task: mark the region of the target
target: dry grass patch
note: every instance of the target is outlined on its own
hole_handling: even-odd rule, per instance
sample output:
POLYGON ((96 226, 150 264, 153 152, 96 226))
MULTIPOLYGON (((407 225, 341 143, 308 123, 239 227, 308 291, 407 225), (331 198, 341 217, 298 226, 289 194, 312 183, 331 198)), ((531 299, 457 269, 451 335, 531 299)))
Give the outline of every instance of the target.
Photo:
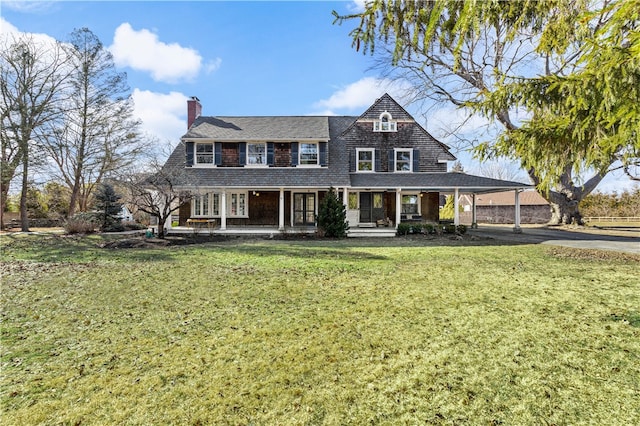
POLYGON ((540 246, 428 247, 417 241, 359 242, 288 241, 227 243, 157 249, 106 250, 97 248, 97 241, 28 238, 3 241, 2 338, 2 424, 370 424, 580 424, 640 424, 640 328, 634 323, 640 304, 637 260, 575 255, 540 246))

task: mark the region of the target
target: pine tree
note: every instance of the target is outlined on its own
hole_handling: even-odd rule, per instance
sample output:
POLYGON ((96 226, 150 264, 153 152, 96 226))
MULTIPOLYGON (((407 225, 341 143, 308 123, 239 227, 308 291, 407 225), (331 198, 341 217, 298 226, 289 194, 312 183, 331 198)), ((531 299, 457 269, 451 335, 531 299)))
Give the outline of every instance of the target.
POLYGON ((333 187, 331 187, 319 205, 318 218, 318 226, 322 231, 325 237, 334 238, 346 238, 349 227, 346 217, 346 207, 340 200, 337 193, 333 187))
POLYGON ((96 206, 99 212, 99 223, 101 231, 105 232, 112 231, 118 231, 123 229, 119 217, 118 217, 122 209, 122 204, 119 203, 120 197, 116 193, 113 187, 108 184, 101 184, 98 188, 95 196, 96 200, 96 206))

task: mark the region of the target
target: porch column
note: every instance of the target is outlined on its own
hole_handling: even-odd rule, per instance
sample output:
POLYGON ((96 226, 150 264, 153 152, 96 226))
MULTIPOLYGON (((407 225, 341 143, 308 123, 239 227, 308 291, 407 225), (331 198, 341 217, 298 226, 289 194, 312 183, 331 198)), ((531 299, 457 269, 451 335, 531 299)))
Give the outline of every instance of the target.
POLYGON ((472 222, 471 227, 472 229, 476 229, 478 228, 477 221, 477 216, 476 199, 476 195, 474 192, 472 195, 472 222))
POLYGON ((278 228, 280 231, 284 230, 285 226, 285 201, 284 188, 280 188, 279 195, 279 217, 278 228))
POLYGON ((227 209, 226 204, 226 191, 222 191, 221 193, 220 202, 220 210, 221 217, 220 230, 226 230, 226 213, 227 209))
POLYGON ((454 188, 454 224, 456 227, 459 226, 460 222, 459 207, 459 190, 456 186, 456 188, 454 188))
POLYGON ((348 208, 348 189, 346 186, 343 190, 343 205, 346 207, 344 208, 348 208))
POLYGON ((397 188, 396 191, 396 209, 395 226, 396 230, 399 224, 401 220, 402 201, 401 196, 401 188, 397 188))
POLYGON ((515 209, 514 215, 515 213, 514 227, 513 229, 514 233, 521 233, 522 231, 520 225, 520 203, 519 196, 520 190, 516 189, 518 190, 515 190, 515 201, 514 205, 515 209))

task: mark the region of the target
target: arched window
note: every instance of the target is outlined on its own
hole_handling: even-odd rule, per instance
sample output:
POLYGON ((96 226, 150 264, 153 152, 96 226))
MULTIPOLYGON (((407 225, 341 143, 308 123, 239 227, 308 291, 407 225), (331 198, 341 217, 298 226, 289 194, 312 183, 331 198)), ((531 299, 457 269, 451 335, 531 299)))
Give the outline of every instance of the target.
POLYGON ((393 132, 397 131, 396 122, 392 120, 392 115, 387 111, 385 111, 379 115, 379 120, 374 122, 374 131, 379 132, 393 132))

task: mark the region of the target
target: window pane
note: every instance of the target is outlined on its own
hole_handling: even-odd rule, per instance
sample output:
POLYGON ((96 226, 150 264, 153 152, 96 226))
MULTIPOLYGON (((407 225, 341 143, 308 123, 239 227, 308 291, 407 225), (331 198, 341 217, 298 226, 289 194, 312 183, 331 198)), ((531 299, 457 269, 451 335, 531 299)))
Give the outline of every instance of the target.
POLYGON ((377 209, 379 209, 383 207, 383 199, 382 194, 378 193, 374 193, 373 196, 373 207, 377 209))
POLYGON ((213 210, 212 214, 215 216, 216 216, 220 215, 219 204, 219 194, 215 193, 213 195, 213 210))
POLYGON ((196 163, 203 164, 213 164, 213 144, 196 144, 196 163))
POLYGON ((266 164, 266 148, 265 144, 247 144, 247 164, 252 164, 261 165, 266 164))
POLYGON ((299 146, 300 152, 299 157, 300 155, 300 164, 318 164, 318 144, 302 143, 299 146))
POLYGON ((358 207, 358 197, 357 193, 351 192, 350 192, 348 196, 348 208, 352 210, 357 209, 358 207))
POLYGON ((208 194, 206 194, 202 196, 202 215, 206 216, 209 215, 209 198, 208 194))

